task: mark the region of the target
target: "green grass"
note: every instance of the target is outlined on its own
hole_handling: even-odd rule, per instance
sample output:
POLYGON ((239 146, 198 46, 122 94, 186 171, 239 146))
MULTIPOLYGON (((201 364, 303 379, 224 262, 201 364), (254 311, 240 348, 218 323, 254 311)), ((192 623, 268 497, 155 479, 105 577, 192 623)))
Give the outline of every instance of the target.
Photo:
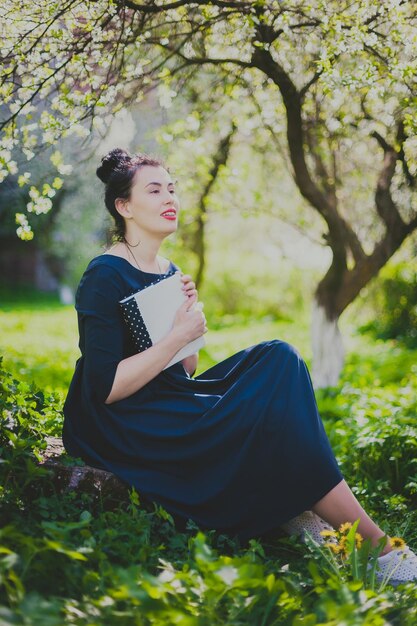
MULTIPOLYGON (((187 532, 179 533, 163 508, 142 505, 141 496, 135 492, 115 506, 80 491, 56 494, 48 476, 38 468, 37 457, 47 435, 59 435, 62 427, 62 401, 79 353, 75 311, 50 300, 13 305, 4 299, 0 314, 2 363, 19 382, 13 382, 6 371, 0 372, 0 518, 0 625, 62 626, 69 623, 81 626, 136 626, 180 624, 186 626, 246 625, 262 626, 415 626, 416 586, 377 591, 355 579, 347 563, 339 562, 331 569, 326 551, 303 547, 293 538, 276 536, 260 541, 255 539, 245 545, 213 531, 203 534, 190 522, 187 532), (43 392, 59 392, 50 398, 28 385, 33 381, 43 392)), ((405 537, 412 547, 417 549, 417 354, 393 342, 377 342, 359 334, 345 321, 348 355, 340 385, 317 393, 321 415, 344 474, 358 496, 386 532, 405 537)), ((279 338, 294 344, 309 363, 311 358, 307 317, 302 316, 293 321, 248 320, 243 324, 210 331, 200 361, 199 372, 242 348, 265 339, 279 338)))
POLYGON ((76 359, 79 355, 77 325, 76 318, 72 307, 64 307, 57 304, 53 306, 32 305, 30 309, 24 308, 23 304, 15 310, 0 311, 0 324, 2 331, 0 343, 0 351, 4 356, 4 365, 18 377, 34 383, 47 391, 57 391, 64 392, 68 385, 73 371, 76 359))

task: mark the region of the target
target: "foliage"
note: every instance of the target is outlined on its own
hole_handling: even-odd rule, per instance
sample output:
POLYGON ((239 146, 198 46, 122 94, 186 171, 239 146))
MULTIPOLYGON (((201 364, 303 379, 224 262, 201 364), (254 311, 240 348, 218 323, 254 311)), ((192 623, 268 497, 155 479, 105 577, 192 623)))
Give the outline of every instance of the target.
POLYGON ((415 508, 416 459, 417 431, 415 424, 415 416, 417 408, 415 351, 402 349, 390 343, 379 342, 366 352, 361 344, 360 354, 351 354, 339 387, 320 390, 318 394, 319 407, 343 472, 349 478, 354 492, 370 509, 379 511, 380 518, 394 524, 393 535, 415 537, 414 530, 410 527, 409 510, 415 508))
POLYGON ((399 339, 406 345, 417 348, 417 265, 414 258, 413 261, 386 266, 381 273, 374 285, 369 290, 368 296, 371 300, 374 316, 373 320, 362 326, 362 331, 370 331, 376 336, 382 339, 399 339))
MULTIPOLYGON (((410 584, 396 591, 388 585, 378 589, 368 577, 366 584, 355 564, 363 549, 351 542, 344 560, 339 553, 331 562, 329 548, 303 547, 293 538, 282 537, 277 533, 264 538, 254 538, 243 546, 235 538, 199 529, 190 521, 185 532, 177 532, 170 515, 159 506, 142 503, 141 494, 131 490, 130 499, 110 508, 107 502, 79 492, 54 493, 48 474, 36 464, 47 434, 59 435, 62 423, 61 398, 43 393, 2 369, 0 373, 0 418, 1 422, 0 507, 0 620, 7 625, 61 626, 67 623, 81 626, 171 624, 211 626, 215 625, 352 626, 413 626, 415 619, 416 587, 410 584)), ((417 546, 415 499, 417 434, 413 421, 417 408, 415 353, 389 343, 367 344, 362 337, 359 351, 349 357, 340 386, 319 392, 319 405, 327 430, 346 477, 366 507, 391 535, 404 536, 413 548, 417 546)), ((238 329, 213 331, 213 337, 220 335, 216 350, 234 351, 239 344, 257 341, 280 325, 260 325, 238 329)), ((32 340, 22 328, 8 331, 12 340, 22 333, 29 354, 32 340)), ((47 359, 57 366, 53 345, 43 344, 47 359)), ((302 342, 304 331, 299 329, 292 335, 302 342)), ((69 333, 64 340, 68 345, 74 341, 69 333)))
POLYGON ((0 380, 0 443, 2 482, 1 494, 6 500, 11 488, 14 493, 14 497, 21 498, 28 486, 46 473, 37 465, 41 458, 40 453, 41 449, 46 447, 45 436, 58 429, 61 421, 56 419, 59 412, 57 407, 58 399, 54 397, 47 399, 41 391, 23 382, 18 383, 8 372, 2 370, 0 380))

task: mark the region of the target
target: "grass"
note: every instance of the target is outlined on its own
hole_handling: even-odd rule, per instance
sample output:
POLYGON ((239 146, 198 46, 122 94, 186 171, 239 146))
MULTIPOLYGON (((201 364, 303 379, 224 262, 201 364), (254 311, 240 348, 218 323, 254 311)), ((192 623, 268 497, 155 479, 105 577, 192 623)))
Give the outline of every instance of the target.
POLYGON ((23 307, 23 303, 15 310, 11 309, 0 312, 0 323, 2 330, 2 336, 0 342, 0 350, 4 357, 4 365, 18 377, 34 383, 47 391, 57 391, 64 392, 68 385, 74 368, 75 360, 79 356, 76 318, 72 307, 64 307, 55 303, 51 306, 42 301, 41 303, 31 305, 30 309, 23 307))
MULTIPOLYGON (((276 536, 261 541, 255 538, 245 545, 214 531, 202 534, 191 522, 186 533, 177 532, 168 514, 159 507, 142 506, 140 494, 131 491, 130 499, 110 508, 105 502, 79 491, 56 495, 49 480, 37 467, 36 456, 47 434, 59 435, 62 425, 62 401, 78 355, 76 318, 73 309, 50 300, 13 303, 3 299, 0 321, 2 330, 1 347, 5 366, 20 383, 13 383, 6 370, 0 376, 0 496, 2 528, 0 532, 0 624, 58 626, 62 624, 128 626, 180 624, 186 626, 246 625, 282 626, 414 626, 417 591, 412 584, 397 591, 389 587, 379 591, 357 582, 343 559, 329 569, 329 555, 322 549, 302 547, 296 539, 276 536), (31 380, 45 392, 59 392, 50 398, 30 387, 31 380)), ((345 322, 348 339, 348 356, 340 385, 317 393, 321 415, 345 476, 367 508, 388 533, 406 537, 411 546, 417 548, 417 376, 416 351, 405 349, 395 342, 376 342, 358 334, 345 322)), ((301 316, 295 321, 253 321, 210 331, 199 365, 199 372, 243 347, 265 339, 280 338, 294 344, 309 363, 311 358, 307 317, 301 316)))

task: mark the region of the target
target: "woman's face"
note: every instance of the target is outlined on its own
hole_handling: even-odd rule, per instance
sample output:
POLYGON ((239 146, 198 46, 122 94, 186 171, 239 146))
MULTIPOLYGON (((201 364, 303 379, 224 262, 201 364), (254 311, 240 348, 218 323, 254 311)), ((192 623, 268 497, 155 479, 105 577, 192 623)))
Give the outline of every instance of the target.
POLYGON ((131 196, 124 206, 128 214, 123 215, 127 221, 127 227, 131 228, 135 223, 141 233, 147 233, 151 235, 161 235, 166 236, 173 232, 177 229, 180 204, 175 191, 175 186, 170 175, 163 167, 143 166, 136 173, 131 191, 131 196))

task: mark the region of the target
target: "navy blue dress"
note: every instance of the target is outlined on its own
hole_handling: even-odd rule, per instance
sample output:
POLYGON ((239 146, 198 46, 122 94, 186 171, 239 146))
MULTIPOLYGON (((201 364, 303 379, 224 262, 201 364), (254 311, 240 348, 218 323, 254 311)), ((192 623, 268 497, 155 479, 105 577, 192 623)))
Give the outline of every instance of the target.
MULTIPOLYGON (((309 508, 343 479, 319 417, 307 367, 295 349, 287 343, 279 340, 266 341, 240 351, 194 378, 190 378, 182 365, 178 363, 165 370, 131 396, 106 406, 105 401, 110 392, 118 363, 135 352, 122 316, 119 301, 124 297, 156 281, 159 275, 139 271, 125 259, 105 254, 92 260, 82 278, 76 295, 81 351, 65 403, 63 441, 68 454, 81 457, 88 464, 108 470, 136 489, 144 498, 162 505, 180 523, 190 518, 203 529, 215 529, 244 540, 262 535, 309 508)), ((171 263, 167 275, 179 269, 171 263)))

